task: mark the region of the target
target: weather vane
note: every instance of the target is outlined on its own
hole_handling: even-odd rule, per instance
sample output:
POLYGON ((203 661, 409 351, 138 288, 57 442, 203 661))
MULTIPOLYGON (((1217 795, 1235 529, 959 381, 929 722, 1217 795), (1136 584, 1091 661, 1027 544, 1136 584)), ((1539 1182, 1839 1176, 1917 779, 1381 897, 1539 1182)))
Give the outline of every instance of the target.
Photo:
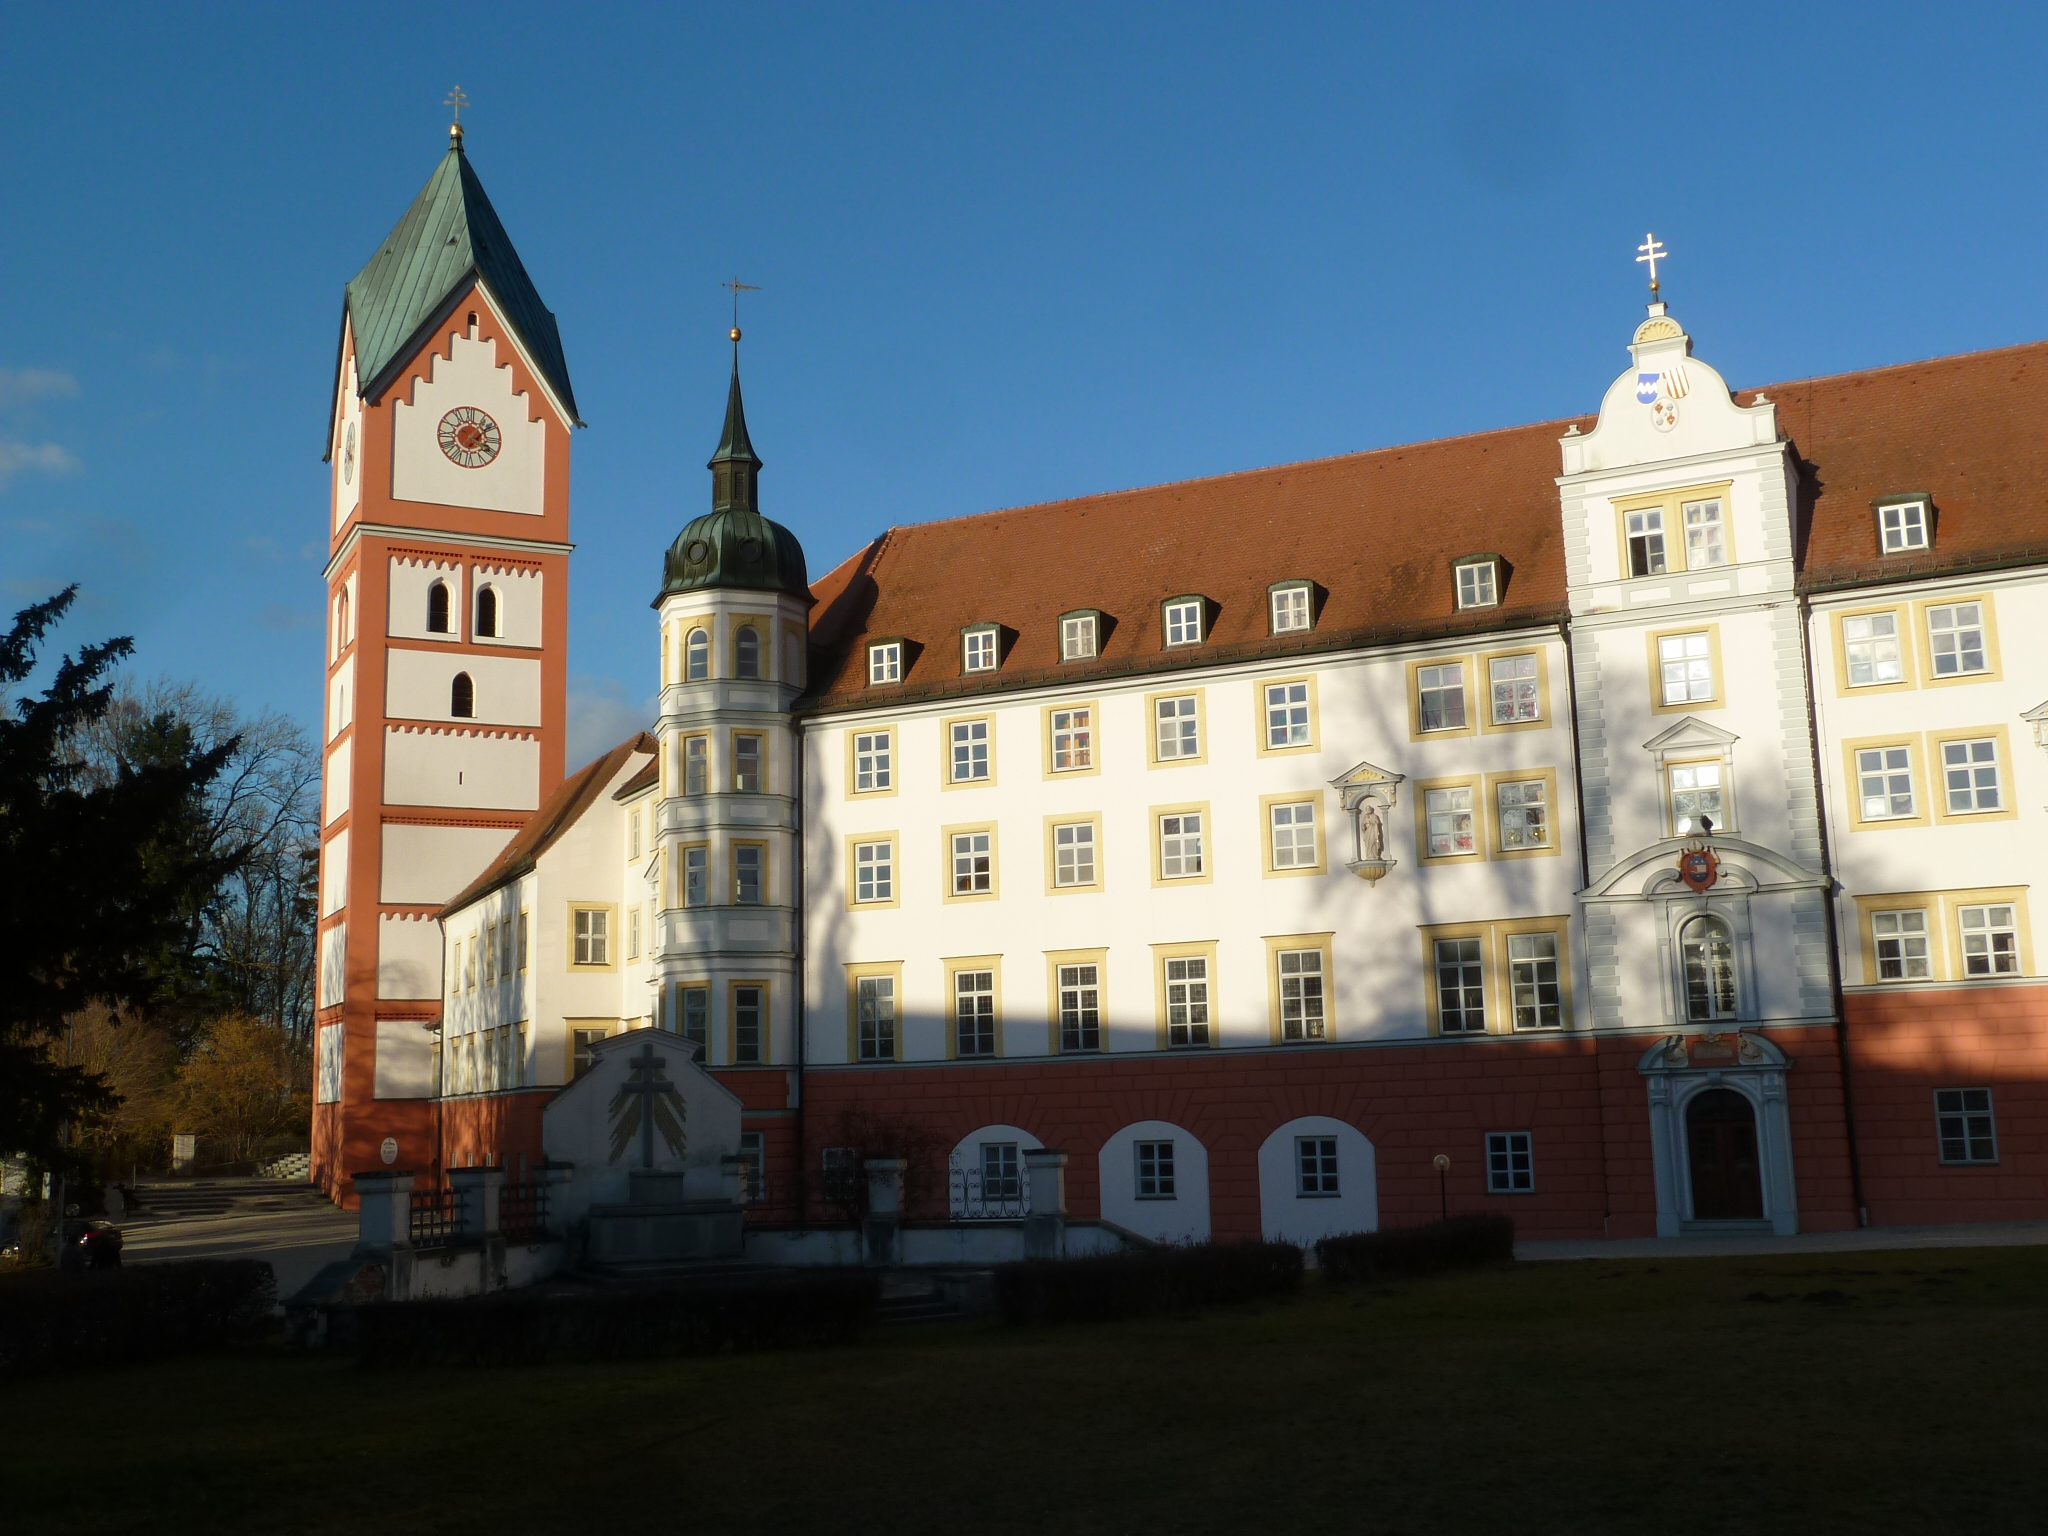
POLYGON ((1640 253, 1636 258, 1637 263, 1647 263, 1649 267, 1651 293, 1654 300, 1659 291, 1657 268, 1658 261, 1668 259, 1669 251, 1661 246, 1653 234, 1646 234, 1646 242, 1637 248, 1640 253))
POLYGON ((735 344, 741 339, 741 332, 738 323, 738 312, 739 294, 743 291, 761 291, 757 285, 746 284, 736 278, 720 285, 730 290, 733 295, 733 321, 730 337, 735 344))
POLYGON ((469 100, 458 83, 444 101, 453 111, 453 120, 450 131, 451 141, 459 143, 463 132, 460 122, 460 112, 463 107, 470 105, 469 100))

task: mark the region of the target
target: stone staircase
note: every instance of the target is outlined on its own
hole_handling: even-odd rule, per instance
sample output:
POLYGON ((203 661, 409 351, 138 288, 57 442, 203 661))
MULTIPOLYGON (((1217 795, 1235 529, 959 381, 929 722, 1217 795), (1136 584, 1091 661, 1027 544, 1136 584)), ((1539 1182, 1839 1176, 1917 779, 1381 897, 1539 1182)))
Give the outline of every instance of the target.
POLYGON ((300 1183, 310 1183, 310 1152, 298 1152, 284 1155, 258 1167, 258 1175, 263 1178, 300 1183))

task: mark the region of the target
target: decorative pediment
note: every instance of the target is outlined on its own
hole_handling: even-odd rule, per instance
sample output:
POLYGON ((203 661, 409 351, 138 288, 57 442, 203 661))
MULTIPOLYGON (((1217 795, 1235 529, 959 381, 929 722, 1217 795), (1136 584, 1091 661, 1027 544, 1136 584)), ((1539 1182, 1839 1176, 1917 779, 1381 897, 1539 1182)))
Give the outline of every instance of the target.
POLYGON ((1351 818, 1355 853, 1346 868, 1373 885, 1398 863, 1387 856, 1387 826, 1403 775, 1363 762, 1329 782, 1339 790, 1342 809, 1351 818))
MULTIPOLYGON (((1681 837, 1660 840, 1631 854, 1594 879, 1580 895, 1588 903, 1635 902, 1695 896, 1680 880, 1675 864, 1681 852, 1695 845, 1695 840, 1681 837)), ((1827 888, 1825 879, 1782 853, 1744 840, 1716 834, 1711 847, 1719 860, 1720 885, 1730 891, 1753 892, 1827 888)))
POLYGON ((1702 751, 1716 753, 1740 739, 1737 735, 1693 716, 1685 716, 1643 744, 1644 748, 1660 756, 1683 751, 1702 751))

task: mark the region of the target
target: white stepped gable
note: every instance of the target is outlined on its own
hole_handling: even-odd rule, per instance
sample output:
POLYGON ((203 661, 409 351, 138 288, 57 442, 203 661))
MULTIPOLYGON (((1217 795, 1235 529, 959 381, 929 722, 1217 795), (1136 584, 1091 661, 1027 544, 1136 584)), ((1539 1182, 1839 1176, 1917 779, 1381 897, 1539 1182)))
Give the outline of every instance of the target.
POLYGON ((546 423, 530 417, 529 397, 515 392, 512 366, 496 364, 496 343, 454 335, 451 357, 432 354, 429 377, 412 381, 410 402, 401 399, 394 408, 392 495, 401 500, 538 516, 544 513, 546 423), (497 428, 495 457, 475 468, 454 462, 442 448, 440 427, 448 413, 465 407, 483 412, 497 428))

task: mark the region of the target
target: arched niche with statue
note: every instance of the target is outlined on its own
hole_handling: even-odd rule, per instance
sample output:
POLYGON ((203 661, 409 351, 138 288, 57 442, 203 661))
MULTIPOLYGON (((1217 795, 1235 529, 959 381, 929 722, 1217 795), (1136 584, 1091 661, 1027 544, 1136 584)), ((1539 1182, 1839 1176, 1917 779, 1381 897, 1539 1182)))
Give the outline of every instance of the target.
POLYGON ((1403 775, 1363 762, 1330 782, 1340 793, 1342 809, 1351 822, 1352 856, 1346 863, 1347 869, 1373 886, 1399 863, 1388 855, 1391 819, 1403 775))

